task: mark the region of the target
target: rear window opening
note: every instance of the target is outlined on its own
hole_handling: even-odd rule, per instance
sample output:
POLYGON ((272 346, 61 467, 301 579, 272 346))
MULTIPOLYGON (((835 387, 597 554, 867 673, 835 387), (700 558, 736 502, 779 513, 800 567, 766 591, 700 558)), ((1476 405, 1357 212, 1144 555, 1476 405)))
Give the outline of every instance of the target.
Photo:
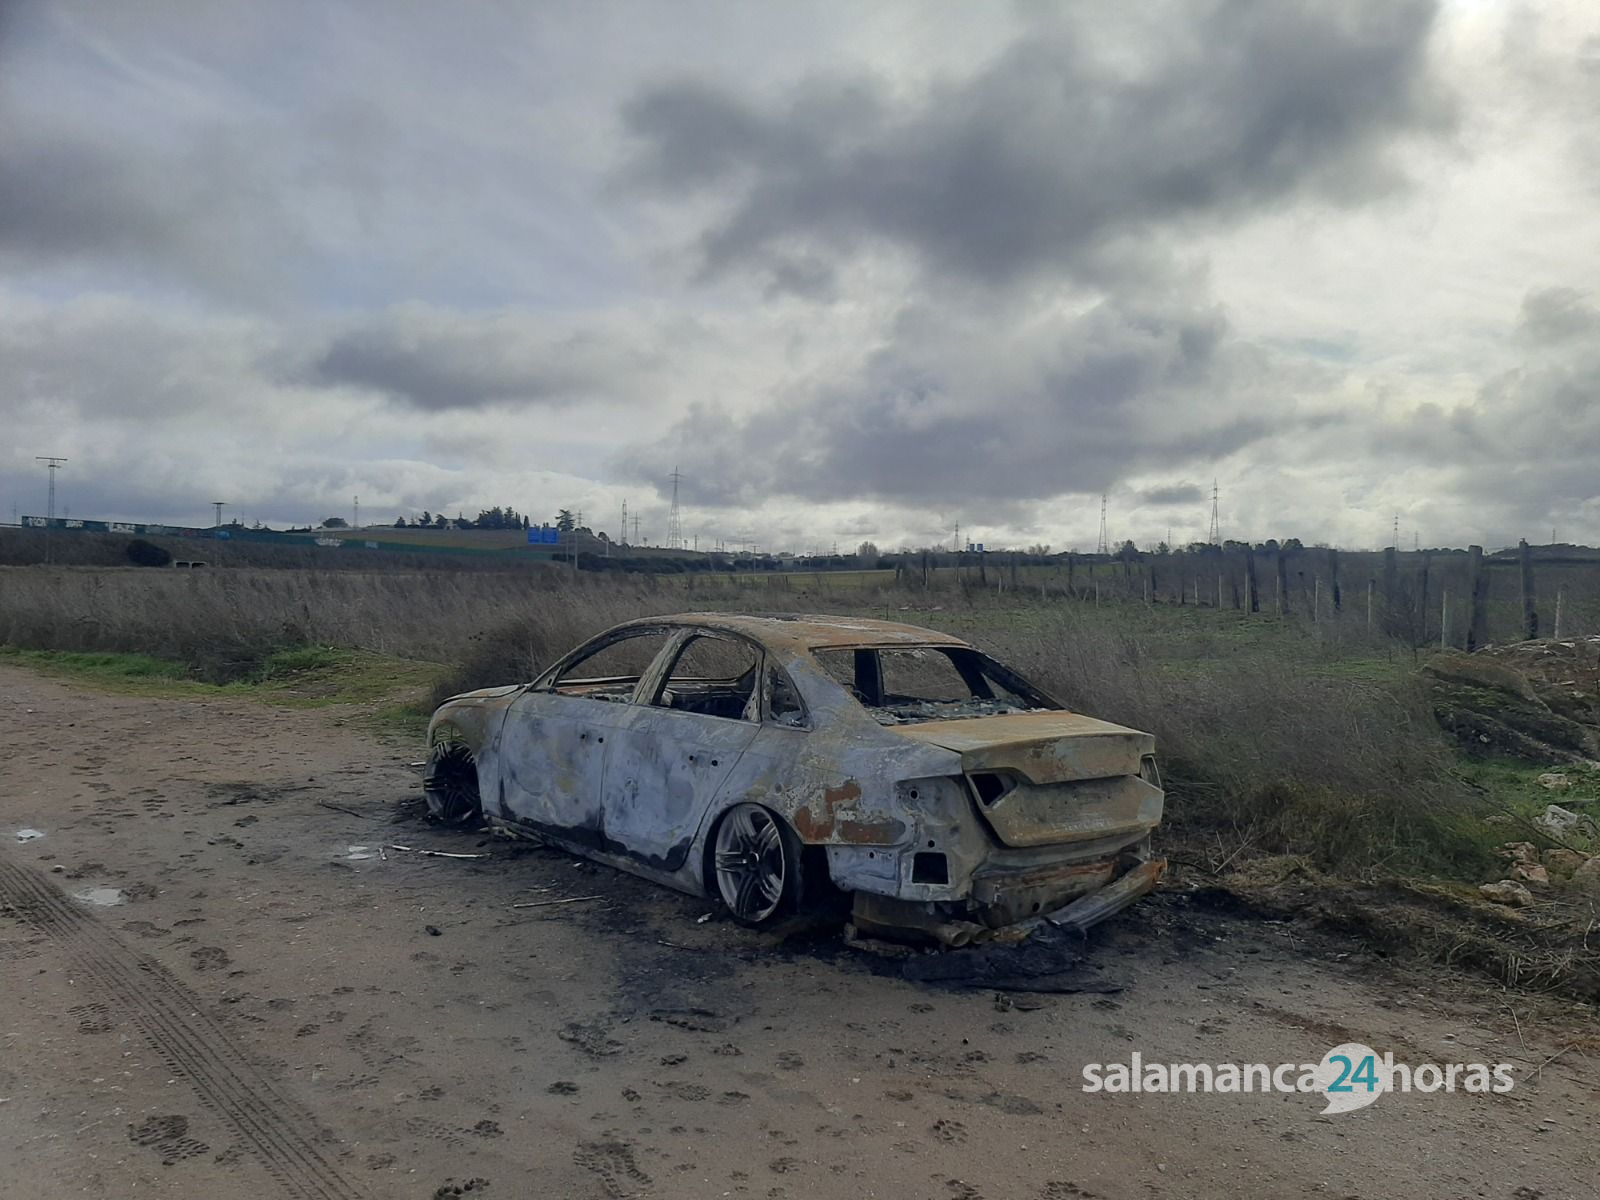
POLYGON ((1059 707, 1009 669, 971 648, 938 646, 815 651, 815 660, 884 726, 1055 709, 1059 707))

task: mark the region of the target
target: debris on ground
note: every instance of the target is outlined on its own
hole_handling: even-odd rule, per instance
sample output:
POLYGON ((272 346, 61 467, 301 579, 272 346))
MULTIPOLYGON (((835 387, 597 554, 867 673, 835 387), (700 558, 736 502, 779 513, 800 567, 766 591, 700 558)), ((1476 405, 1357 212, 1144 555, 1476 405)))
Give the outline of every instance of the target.
POLYGON ((1543 813, 1534 819, 1534 824, 1547 833, 1557 836, 1562 836, 1574 830, 1583 819, 1583 815, 1550 803, 1543 813))
POLYGON ((1578 869, 1588 861, 1588 857, 1580 852, 1565 848, 1553 848, 1544 851, 1541 856, 1541 862, 1551 877, 1557 879, 1570 879, 1578 869))
POLYGON ((1571 877, 1571 882, 1574 887, 1588 894, 1600 896, 1600 856, 1595 856, 1587 859, 1575 869, 1571 877))
MULTIPOLYGON (((1589 764, 1600 757, 1600 637, 1558 641, 1546 639, 1483 648, 1471 654, 1452 652, 1435 655, 1419 670, 1438 721, 1470 753, 1488 757, 1511 757, 1543 765, 1553 762, 1589 764)), ((1570 787, 1572 782, 1562 771, 1547 771, 1538 782, 1552 790, 1570 787)))
POLYGON ((1547 870, 1542 864, 1529 862, 1519 862, 1512 865, 1509 878, 1518 882, 1545 885, 1551 883, 1547 870))
POLYGON ((1534 902, 1533 894, 1524 886, 1512 880, 1508 879, 1480 885, 1478 890, 1485 897, 1493 902, 1519 908, 1531 906, 1534 902))
POLYGON ((1496 852, 1499 856, 1507 859, 1512 863, 1536 863, 1540 861, 1538 850, 1532 842, 1508 842, 1499 847, 1496 852))

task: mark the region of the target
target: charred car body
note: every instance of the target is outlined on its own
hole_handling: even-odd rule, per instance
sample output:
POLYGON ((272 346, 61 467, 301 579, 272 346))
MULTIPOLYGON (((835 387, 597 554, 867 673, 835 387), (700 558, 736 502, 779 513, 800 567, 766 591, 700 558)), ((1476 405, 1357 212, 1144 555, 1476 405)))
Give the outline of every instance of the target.
POLYGON ((745 616, 700 613, 629 621, 581 645, 531 683, 471 692, 444 702, 430 722, 426 794, 434 818, 530 835, 682 890, 721 898, 735 919, 755 925, 773 922, 826 892, 853 894, 854 920, 863 930, 917 930, 954 945, 1045 920, 1085 928, 1153 888, 1165 864, 1150 855, 1150 837, 1164 806, 1151 736, 1069 711, 1013 671, 955 637, 914 626, 857 618, 745 616))

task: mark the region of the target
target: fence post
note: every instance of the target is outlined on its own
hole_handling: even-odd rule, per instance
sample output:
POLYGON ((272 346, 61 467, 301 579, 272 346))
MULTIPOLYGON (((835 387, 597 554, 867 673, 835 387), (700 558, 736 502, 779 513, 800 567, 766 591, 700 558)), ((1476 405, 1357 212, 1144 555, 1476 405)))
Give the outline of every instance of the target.
POLYGON ((1393 637, 1397 632, 1396 594, 1397 590, 1397 547, 1387 547, 1384 551, 1382 575, 1386 633, 1393 637))
POLYGON ((1313 612, 1312 615, 1314 624, 1320 620, 1320 574, 1314 578, 1313 612))
POLYGON ((1339 557, 1337 549, 1330 549, 1328 553, 1329 567, 1331 578, 1331 592, 1332 612, 1336 615, 1340 614, 1342 607, 1342 596, 1339 575, 1339 557))
POLYGON ((1487 641, 1487 576, 1483 569, 1483 547, 1473 544, 1469 549, 1468 572, 1469 613, 1465 648, 1469 653, 1487 641))
POLYGON ((1561 630, 1564 589, 1558 586, 1552 636, 1556 639, 1561 638, 1561 630))
POLYGON ((1538 621, 1534 588, 1534 579, 1531 550, 1526 540, 1522 538, 1519 542, 1520 587, 1523 619, 1523 633, 1525 638, 1530 640, 1538 638, 1538 621))
POLYGON ((1430 555, 1424 553, 1422 557, 1422 567, 1420 585, 1420 598, 1417 611, 1420 619, 1420 636, 1413 636, 1413 644, 1426 644, 1428 637, 1427 623, 1429 616, 1430 555))
POLYGON ((1448 643, 1448 589, 1441 589, 1441 621, 1440 650, 1446 650, 1448 643))
POLYGON ((1247 546, 1245 552, 1246 588, 1248 603, 1248 611, 1253 614, 1259 612, 1259 600, 1258 583, 1255 568, 1253 548, 1247 546))

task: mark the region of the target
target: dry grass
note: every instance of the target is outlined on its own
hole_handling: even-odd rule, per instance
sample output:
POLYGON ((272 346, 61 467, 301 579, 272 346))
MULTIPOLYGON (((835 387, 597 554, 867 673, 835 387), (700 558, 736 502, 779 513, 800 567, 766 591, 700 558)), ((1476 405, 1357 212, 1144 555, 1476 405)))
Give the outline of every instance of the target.
MULTIPOLYGON (((30 649, 139 652, 185 663, 204 679, 223 682, 252 672, 274 651, 301 646, 335 646, 451 665, 470 657, 486 629, 548 619, 552 638, 593 625, 586 613, 622 616, 649 609, 651 590, 585 577, 573 580, 558 573, 332 572, 262 570, 162 571, 27 568, 0 570, 0 643, 30 649)), ((681 595, 660 602, 667 607, 681 606, 681 595)))
POLYGON ((535 573, 227 571, 193 572, 0 569, 0 643, 31 649, 139 652, 187 664, 198 677, 219 682, 250 675, 275 652, 301 646, 334 646, 447 665, 434 699, 469 688, 527 679, 581 640, 624 619, 691 608, 869 613, 930 625, 967 636, 1023 669, 1075 708, 1153 732, 1169 774, 1171 833, 1211 865, 1254 853, 1294 852, 1341 870, 1436 869, 1459 876, 1482 867, 1486 849, 1465 827, 1470 804, 1455 778, 1448 749, 1420 699, 1371 642, 1324 621, 1321 628, 1223 613, 1048 601, 952 588, 941 594, 914 593, 921 611, 908 611, 909 593, 861 587, 799 587, 789 580, 758 587, 706 578, 687 589, 678 581, 535 573))
POLYGON ((1337 669, 1366 662, 1327 657, 1327 644, 1288 638, 1206 646, 1154 645, 1148 633, 1082 618, 1068 608, 1024 638, 992 638, 998 650, 1073 707, 1156 734, 1171 795, 1169 828, 1213 864, 1253 852, 1307 854, 1320 864, 1346 869, 1474 871, 1489 864, 1487 844, 1475 819, 1479 801, 1456 778, 1453 755, 1419 690, 1399 671, 1337 669))

